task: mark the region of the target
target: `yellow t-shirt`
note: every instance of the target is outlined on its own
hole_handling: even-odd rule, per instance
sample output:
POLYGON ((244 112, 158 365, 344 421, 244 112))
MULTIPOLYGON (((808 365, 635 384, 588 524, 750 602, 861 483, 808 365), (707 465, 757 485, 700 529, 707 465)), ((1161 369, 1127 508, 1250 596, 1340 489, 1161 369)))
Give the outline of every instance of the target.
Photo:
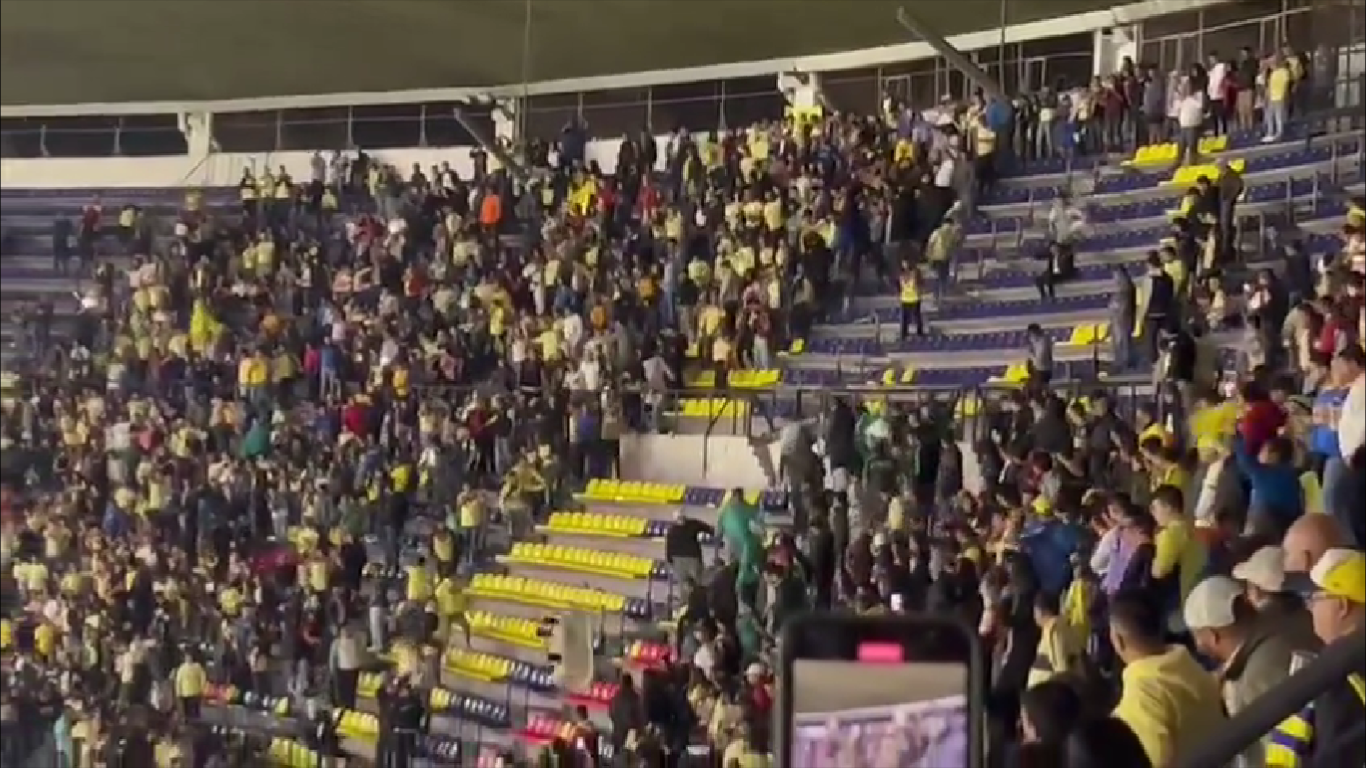
POLYGON ((1183 519, 1162 526, 1154 538, 1154 559, 1152 565, 1152 576, 1158 579, 1168 577, 1174 569, 1179 569, 1179 586, 1182 602, 1202 577, 1207 561, 1206 550, 1194 533, 1189 522, 1183 519))
POLYGON ((207 676, 202 666, 196 662, 190 661, 181 664, 176 670, 174 677, 174 686, 177 697, 182 698, 197 697, 202 695, 204 687, 207 683, 207 676))
POLYGON ((55 651, 57 642, 57 629, 50 624, 44 622, 36 627, 34 634, 34 647, 37 653, 42 657, 47 658, 51 658, 55 651))
POLYGON ((483 503, 477 500, 470 500, 461 504, 459 509, 460 519, 460 524, 462 528, 475 528, 482 524, 483 520, 483 503))
POLYGON ((406 585, 406 596, 409 601, 424 603, 431 598, 432 594, 429 575, 425 566, 419 565, 411 565, 406 567, 407 574, 406 585))
POLYGON ((901 279, 900 300, 902 304, 913 304, 920 302, 920 292, 918 280, 910 277, 904 277, 901 279))
POLYGON ((330 577, 328 563, 320 558, 315 558, 309 561, 307 569, 309 588, 317 594, 325 594, 329 587, 330 577))
POLYGON ((702 309, 700 316, 699 323, 702 333, 710 336, 714 336, 719 332, 721 324, 724 320, 725 314, 721 308, 714 306, 708 306, 702 309))
POLYGON ((1283 102, 1287 99, 1292 77, 1288 66, 1282 65, 1272 69, 1267 78, 1267 86, 1269 99, 1274 102, 1283 102))
POLYGON ((442 580, 436 589, 436 600, 441 614, 448 617, 457 615, 465 612, 468 601, 463 591, 450 578, 442 580))

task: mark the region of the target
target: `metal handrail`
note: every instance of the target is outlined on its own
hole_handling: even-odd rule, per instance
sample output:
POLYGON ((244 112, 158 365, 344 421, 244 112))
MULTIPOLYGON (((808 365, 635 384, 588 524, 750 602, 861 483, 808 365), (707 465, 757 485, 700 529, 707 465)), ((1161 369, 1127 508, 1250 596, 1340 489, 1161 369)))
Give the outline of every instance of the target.
POLYGON ((1318 657, 1267 693, 1254 701, 1215 732, 1210 734, 1189 753, 1179 757, 1174 768, 1200 768, 1231 764, 1244 749, 1261 739, 1284 720, 1297 712, 1327 690, 1342 683, 1350 674, 1358 673, 1366 664, 1366 630, 1359 630, 1350 637, 1339 640, 1326 648, 1318 657))

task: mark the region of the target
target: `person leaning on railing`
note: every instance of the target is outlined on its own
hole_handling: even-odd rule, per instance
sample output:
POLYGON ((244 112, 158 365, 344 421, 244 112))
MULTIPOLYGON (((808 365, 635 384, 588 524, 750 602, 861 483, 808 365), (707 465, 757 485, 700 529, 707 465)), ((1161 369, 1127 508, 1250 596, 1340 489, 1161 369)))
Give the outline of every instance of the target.
MULTIPOLYGON (((1299 768, 1303 766, 1366 765, 1366 732, 1362 726, 1366 719, 1366 678, 1363 670, 1356 670, 1338 684, 1327 689, 1298 712, 1285 719, 1271 732, 1266 752, 1266 765, 1272 768, 1299 768)), ((1366 554, 1356 550, 1336 548, 1325 551, 1308 573, 1287 573, 1286 588, 1303 594, 1312 615, 1315 631, 1326 644, 1349 637, 1366 626, 1366 554)))

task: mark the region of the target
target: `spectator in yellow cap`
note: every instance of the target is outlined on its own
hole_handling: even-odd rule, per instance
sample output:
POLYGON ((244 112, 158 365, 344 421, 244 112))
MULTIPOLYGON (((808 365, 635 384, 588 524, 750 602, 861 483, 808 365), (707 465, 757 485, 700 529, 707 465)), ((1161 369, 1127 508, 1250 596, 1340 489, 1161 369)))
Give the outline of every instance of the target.
MULTIPOLYGON (((1366 761, 1366 738, 1359 726, 1366 714, 1366 679, 1355 670, 1340 682, 1327 688, 1297 713, 1288 717, 1271 732, 1267 745, 1265 765, 1277 768, 1296 768, 1309 765, 1359 765, 1366 761)), ((1312 616, 1315 631, 1326 644, 1349 639, 1366 625, 1366 553, 1333 546, 1322 553, 1308 572, 1296 571, 1286 573, 1286 588, 1304 596, 1312 616)))
POLYGON ((1286 573, 1286 589, 1298 593, 1304 597, 1313 617, 1314 630, 1326 645, 1366 627, 1366 554, 1348 548, 1332 548, 1325 551, 1309 571, 1286 573))

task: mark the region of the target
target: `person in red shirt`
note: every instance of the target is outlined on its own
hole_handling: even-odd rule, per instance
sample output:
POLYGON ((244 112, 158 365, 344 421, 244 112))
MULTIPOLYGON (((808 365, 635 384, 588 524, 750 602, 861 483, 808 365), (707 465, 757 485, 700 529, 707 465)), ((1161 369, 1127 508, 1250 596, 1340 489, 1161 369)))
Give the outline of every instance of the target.
POLYGON ((746 668, 745 685, 746 694, 752 704, 754 713, 758 718, 767 717, 771 712, 774 701, 772 688, 768 678, 768 670, 762 663, 754 662, 746 668))
POLYGON ((1283 409, 1272 400, 1262 385, 1256 382, 1250 382, 1244 386, 1240 395, 1246 409, 1239 423, 1238 430, 1244 441, 1249 454, 1255 456, 1265 442, 1278 434, 1281 429, 1286 423, 1286 415, 1283 409))

